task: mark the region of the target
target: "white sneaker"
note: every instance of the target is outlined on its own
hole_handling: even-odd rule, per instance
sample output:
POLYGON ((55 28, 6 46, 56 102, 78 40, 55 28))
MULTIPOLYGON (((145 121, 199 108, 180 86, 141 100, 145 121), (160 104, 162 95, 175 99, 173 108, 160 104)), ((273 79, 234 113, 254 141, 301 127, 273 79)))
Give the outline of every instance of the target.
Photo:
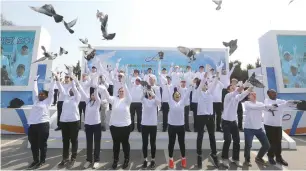
POLYGON ((229 163, 228 159, 223 159, 222 162, 223 167, 227 168, 227 170, 230 166, 229 167, 229 163))
POLYGON ((88 167, 92 164, 91 163, 87 161, 84 165, 84 169, 90 168, 88 167))
POLYGON ((242 165, 239 160, 235 160, 231 159, 232 164, 233 163, 238 167, 242 167, 242 165))
POLYGON ((96 169, 99 167, 99 163, 98 162, 94 162, 93 167, 91 168, 96 169))

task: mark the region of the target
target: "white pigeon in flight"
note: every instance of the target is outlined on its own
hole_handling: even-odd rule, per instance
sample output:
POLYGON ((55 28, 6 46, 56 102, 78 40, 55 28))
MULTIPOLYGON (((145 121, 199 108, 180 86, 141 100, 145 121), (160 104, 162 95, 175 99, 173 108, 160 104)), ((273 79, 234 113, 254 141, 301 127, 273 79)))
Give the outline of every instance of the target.
POLYGON ((221 8, 222 0, 211 0, 217 5, 216 10, 220 10, 221 8))

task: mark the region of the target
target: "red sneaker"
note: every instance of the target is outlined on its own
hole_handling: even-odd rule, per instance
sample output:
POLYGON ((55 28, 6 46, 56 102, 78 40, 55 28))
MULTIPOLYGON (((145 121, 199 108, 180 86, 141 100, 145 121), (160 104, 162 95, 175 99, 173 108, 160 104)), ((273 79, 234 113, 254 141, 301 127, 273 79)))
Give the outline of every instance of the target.
POLYGON ((168 167, 172 169, 174 168, 174 163, 173 159, 169 159, 169 163, 168 167))
POLYGON ((182 158, 181 161, 181 166, 184 168, 186 168, 187 162, 186 163, 186 158, 182 158))

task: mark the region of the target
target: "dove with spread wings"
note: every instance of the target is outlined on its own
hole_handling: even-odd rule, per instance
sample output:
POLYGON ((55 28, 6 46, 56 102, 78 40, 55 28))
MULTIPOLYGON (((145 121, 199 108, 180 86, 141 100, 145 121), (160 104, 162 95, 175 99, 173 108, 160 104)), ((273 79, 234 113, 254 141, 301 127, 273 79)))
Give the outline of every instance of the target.
POLYGON ((238 39, 234 39, 236 40, 232 40, 229 42, 223 42, 223 44, 225 47, 229 47, 229 54, 230 56, 235 52, 238 47, 237 43, 238 39))
POLYGON ((256 77, 256 75, 254 71, 253 73, 249 79, 248 80, 249 83, 255 87, 260 88, 265 88, 265 87, 262 82, 259 81, 256 77))
POLYGON ((98 10, 97 11, 96 17, 100 19, 101 25, 100 30, 101 28, 103 38, 105 38, 102 40, 112 40, 116 35, 116 33, 108 33, 107 29, 108 25, 108 15, 106 14, 104 14, 98 10))
POLYGON ((68 23, 64 21, 63 22, 66 29, 72 34, 74 33, 74 30, 70 29, 76 24, 77 20, 77 18, 68 23))
POLYGON ((177 47, 177 49, 182 53, 189 58, 189 63, 191 63, 191 62, 196 60, 196 59, 195 55, 201 52, 201 48, 193 48, 193 49, 181 46, 177 47))
POLYGON ((32 61, 32 65, 34 63, 40 62, 46 60, 52 60, 56 59, 58 55, 57 54, 56 52, 55 54, 52 52, 47 52, 44 46, 41 46, 42 50, 43 50, 43 54, 44 56, 33 62, 32 61))
POLYGON ((221 8, 222 0, 211 0, 217 5, 216 10, 220 10, 221 8))
POLYGON ((112 52, 105 53, 98 55, 94 56, 93 61, 94 64, 98 64, 101 60, 101 62, 106 61, 110 58, 114 56, 115 56, 116 52, 117 51, 110 51, 112 52))
POLYGON ((46 15, 50 17, 53 17, 56 23, 59 23, 63 21, 63 16, 57 14, 54 8, 51 4, 46 4, 41 7, 34 7, 30 6, 31 9, 39 13, 45 14, 46 15))

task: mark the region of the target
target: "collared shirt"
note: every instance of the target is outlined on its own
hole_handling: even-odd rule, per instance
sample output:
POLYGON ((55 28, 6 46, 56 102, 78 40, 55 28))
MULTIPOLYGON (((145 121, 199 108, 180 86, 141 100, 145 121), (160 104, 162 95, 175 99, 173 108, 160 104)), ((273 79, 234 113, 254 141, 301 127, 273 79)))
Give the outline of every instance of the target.
POLYGON ((139 102, 137 103, 141 102, 141 98, 143 94, 143 87, 140 85, 141 84, 137 85, 136 84, 132 86, 130 91, 131 93, 132 98, 132 102, 139 102))
POLYGON ((213 115, 213 96, 207 89, 205 92, 200 90, 196 92, 198 95, 198 100, 197 115, 213 115))
POLYGON ((35 81, 34 84, 34 88, 32 97, 33 99, 33 105, 28 118, 27 117, 28 123, 28 125, 41 123, 50 122, 50 117, 49 108, 53 101, 54 89, 55 82, 52 82, 49 90, 48 97, 44 100, 40 101, 38 98, 38 92, 37 81, 35 81))
MULTIPOLYGON (((183 88, 182 87, 178 87, 178 91, 181 95, 181 97, 185 96, 185 93, 189 93, 190 94, 190 92, 188 88, 187 87, 183 88)), ((189 106, 190 104, 190 95, 189 96, 185 98, 185 106, 189 106)))
POLYGON ((239 93, 238 91, 233 91, 233 92, 226 94, 225 98, 224 99, 224 110, 222 115, 222 119, 228 121, 233 121, 237 120, 237 110, 239 102, 245 98, 249 93, 248 91, 245 91, 240 94, 239 93))
POLYGON ((155 78, 153 79, 157 80, 156 76, 153 74, 146 74, 143 79, 145 81, 149 83, 149 81, 150 77, 155 78))
POLYGON ((82 87, 87 96, 86 96, 83 94, 81 94, 81 101, 86 101, 89 99, 86 97, 90 97, 90 82, 86 80, 85 81, 81 81, 80 84, 82 87))
POLYGON ((175 86, 180 86, 181 79, 182 73, 180 72, 171 72, 172 84, 175 86))
POLYGON ((194 78, 203 79, 205 74, 205 72, 196 72, 194 78))
POLYGON ((151 99, 143 98, 142 101, 142 116, 141 125, 152 126, 156 126, 157 124, 157 117, 158 113, 157 112, 157 108, 160 102, 158 99, 159 98, 151 99))
POLYGON ((214 102, 222 102, 222 89, 225 88, 222 82, 220 81, 218 81, 218 82, 215 86, 214 90, 212 91, 213 101, 214 102))
POLYGON ((80 120, 79 112, 78 107, 81 97, 81 95, 77 89, 76 88, 74 81, 72 81, 73 83, 72 88, 74 95, 75 96, 70 96, 69 94, 69 90, 67 91, 65 90, 59 81, 57 81, 57 85, 59 88, 60 93, 65 97, 62 98, 64 98, 62 110, 62 112, 60 117, 60 121, 63 122, 74 122, 80 120))
MULTIPOLYGON (((184 111, 186 98, 189 97, 188 92, 183 95, 185 96, 181 96, 181 97, 180 101, 177 102, 173 100, 172 95, 173 94, 169 95, 168 96, 169 100, 169 106, 168 123, 169 125, 180 126, 184 125, 184 111)), ((169 94, 169 92, 166 88, 162 90, 165 91, 167 91, 168 93, 169 94)), ((189 91, 190 93, 190 90, 189 91)))
POLYGON ((193 84, 193 81, 195 77, 195 73, 194 73, 190 71, 189 71, 185 73, 184 72, 184 77, 186 81, 186 86, 188 87, 193 84))
POLYGON ((264 124, 267 125, 271 126, 280 127, 282 126, 282 122, 283 114, 285 108, 290 108, 289 103, 288 105, 287 101, 279 99, 273 100, 269 99, 265 99, 264 104, 266 105, 270 105, 277 104, 278 106, 274 111, 273 109, 273 113, 270 111, 264 111, 264 124))
MULTIPOLYGON (((61 83, 62 86, 65 92, 70 92, 68 91, 72 88, 72 84, 71 83, 65 84, 67 83, 61 83)), ((64 101, 65 97, 63 93, 59 93, 59 96, 58 101, 64 101)), ((59 89, 58 83, 57 86, 59 89)))
POLYGON ((261 102, 255 101, 257 102, 246 101, 244 104, 245 111, 244 112, 245 117, 244 124, 244 128, 251 129, 258 129, 262 128, 263 124, 263 112, 266 108, 265 104, 261 102))

